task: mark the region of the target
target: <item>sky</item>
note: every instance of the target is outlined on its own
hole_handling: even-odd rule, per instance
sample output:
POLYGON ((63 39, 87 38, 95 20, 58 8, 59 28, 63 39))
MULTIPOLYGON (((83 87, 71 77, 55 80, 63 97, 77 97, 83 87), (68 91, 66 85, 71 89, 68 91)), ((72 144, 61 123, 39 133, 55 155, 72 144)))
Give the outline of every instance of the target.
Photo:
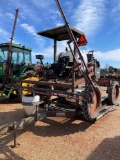
MULTIPOLYGON (((74 27, 85 33, 86 38, 89 43, 85 46, 80 48, 81 50, 85 50, 87 54, 90 50, 94 50, 94 57, 99 60, 102 68, 106 66, 111 66, 115 67, 120 68, 120 0, 59 0, 66 17, 69 24, 74 27)), ((35 54, 44 54, 44 62, 48 62, 53 63, 53 40, 44 37, 37 34, 38 32, 63 25, 64 25, 63 19, 62 19, 56 4, 55 0, 0 0, 0 43, 9 42, 11 36, 15 15, 15 11, 18 7, 19 10, 15 32, 13 42, 16 43, 28 46, 28 47, 32 48, 32 59, 33 63, 37 61, 35 58, 35 54)), ((63 42, 58 43, 58 53, 64 52, 67 45, 63 42)))

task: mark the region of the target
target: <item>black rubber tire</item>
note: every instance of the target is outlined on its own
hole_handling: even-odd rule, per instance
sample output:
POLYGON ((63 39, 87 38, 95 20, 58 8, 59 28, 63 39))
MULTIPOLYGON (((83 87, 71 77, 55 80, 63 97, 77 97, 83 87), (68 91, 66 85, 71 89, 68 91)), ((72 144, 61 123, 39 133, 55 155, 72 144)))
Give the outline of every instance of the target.
POLYGON ((113 81, 108 88, 108 101, 109 105, 115 105, 117 102, 119 95, 119 83, 117 81, 113 81))
POLYGON ((101 91, 100 87, 96 84, 94 84, 94 93, 93 102, 94 100, 93 104, 91 103, 87 103, 89 102, 84 103, 82 108, 84 120, 85 118, 86 120, 91 122, 95 121, 95 120, 97 117, 99 113, 99 109, 101 105, 101 91))

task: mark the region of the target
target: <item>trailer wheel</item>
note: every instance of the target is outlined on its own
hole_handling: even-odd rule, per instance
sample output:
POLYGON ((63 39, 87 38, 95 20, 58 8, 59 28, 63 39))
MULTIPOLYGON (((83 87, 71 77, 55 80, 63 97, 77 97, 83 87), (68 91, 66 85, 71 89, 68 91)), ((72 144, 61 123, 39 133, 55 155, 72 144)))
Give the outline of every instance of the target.
POLYGON ((97 117, 99 113, 99 109, 101 104, 101 92, 100 87, 96 84, 95 83, 94 88, 93 103, 85 103, 82 108, 83 112, 83 114, 84 118, 88 121, 94 121, 97 117))
POLYGON ((119 83, 117 81, 113 81, 109 87, 108 90, 108 102, 111 106, 112 105, 116 104, 119 94, 119 83))

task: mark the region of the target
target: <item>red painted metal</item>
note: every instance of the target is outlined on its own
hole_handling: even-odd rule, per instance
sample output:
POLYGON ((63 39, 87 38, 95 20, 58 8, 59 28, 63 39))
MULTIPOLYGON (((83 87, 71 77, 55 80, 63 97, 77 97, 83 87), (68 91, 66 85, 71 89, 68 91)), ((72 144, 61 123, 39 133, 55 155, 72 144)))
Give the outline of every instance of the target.
POLYGON ((109 81, 117 81, 120 85, 120 77, 118 77, 112 76, 114 77, 110 76, 112 77, 102 77, 98 79, 97 83, 101 86, 108 86, 109 85, 109 81))

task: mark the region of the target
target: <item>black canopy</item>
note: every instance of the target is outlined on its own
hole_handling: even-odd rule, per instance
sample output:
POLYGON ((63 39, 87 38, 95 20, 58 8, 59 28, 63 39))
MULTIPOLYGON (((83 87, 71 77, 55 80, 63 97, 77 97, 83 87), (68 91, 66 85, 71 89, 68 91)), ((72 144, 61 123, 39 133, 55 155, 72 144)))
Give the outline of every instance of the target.
MULTIPOLYGON (((64 26, 66 25, 54 28, 47 30, 42 31, 37 33, 39 35, 49 38, 57 40, 57 41, 68 40, 70 39, 70 37, 66 26, 64 26)), ((84 35, 84 33, 70 26, 69 26, 73 33, 76 38, 79 38, 81 36, 79 35, 84 35)))

